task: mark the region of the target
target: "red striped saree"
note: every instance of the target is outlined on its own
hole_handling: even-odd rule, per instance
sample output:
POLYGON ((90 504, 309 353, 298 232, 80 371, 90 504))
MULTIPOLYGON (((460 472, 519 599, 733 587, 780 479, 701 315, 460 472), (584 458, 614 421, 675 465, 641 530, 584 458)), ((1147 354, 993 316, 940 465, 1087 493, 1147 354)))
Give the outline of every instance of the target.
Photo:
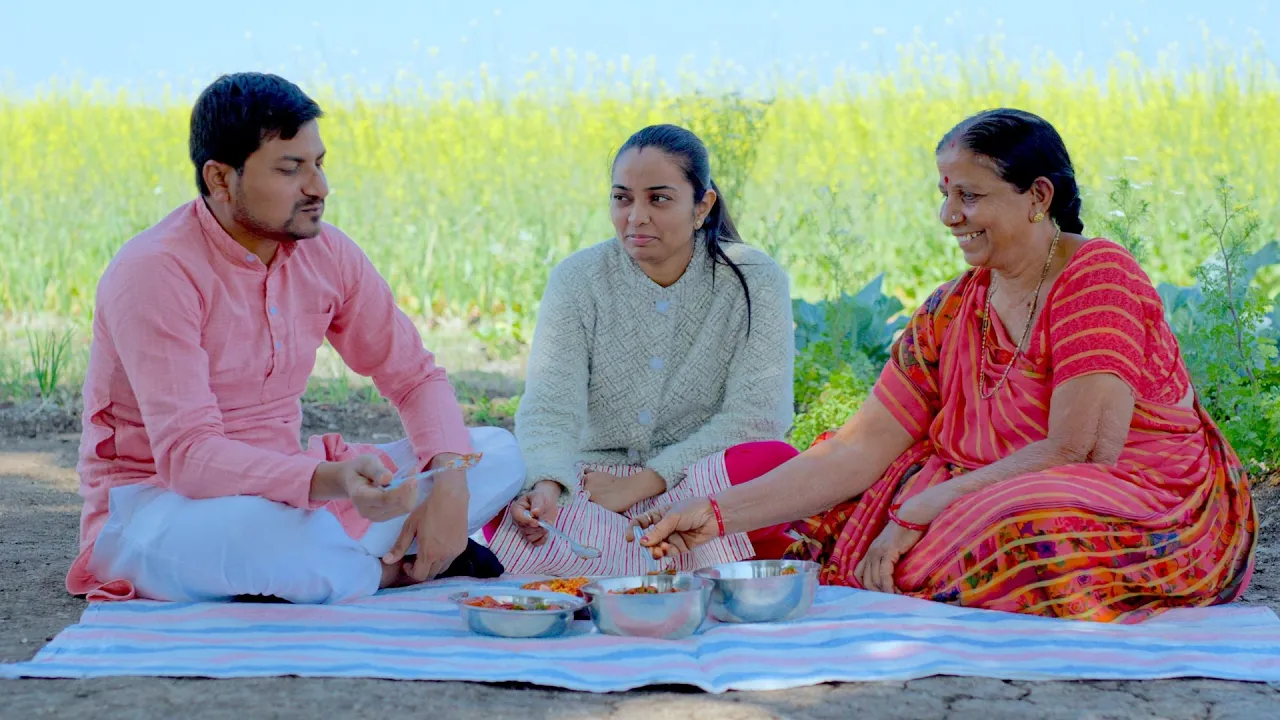
MULTIPOLYGON (((1166 609, 1229 602, 1243 593, 1252 570, 1256 522, 1245 474, 1231 447, 1198 403, 1183 403, 1191 384, 1157 292, 1131 255, 1114 243, 1097 238, 1081 246, 1050 290, 1027 347, 1003 386, 989 400, 980 400, 978 376, 984 299, 991 278, 988 270, 974 269, 936 291, 916 314, 894 347, 874 394, 918 441, 864 494, 794 527, 805 537, 790 553, 822 562, 824 583, 858 586, 852 570, 886 524, 888 506, 961 474, 991 464, 1046 436, 1051 393, 1058 384, 1090 373, 1114 373, 1133 389, 1136 405, 1124 451, 1116 465, 1074 464, 1013 478, 960 498, 938 516, 916 546, 897 563, 895 584, 907 595, 965 606, 1096 621, 1135 622, 1166 609)), ((987 387, 993 387, 1013 357, 1015 343, 999 322, 991 322, 988 336, 987 387)))

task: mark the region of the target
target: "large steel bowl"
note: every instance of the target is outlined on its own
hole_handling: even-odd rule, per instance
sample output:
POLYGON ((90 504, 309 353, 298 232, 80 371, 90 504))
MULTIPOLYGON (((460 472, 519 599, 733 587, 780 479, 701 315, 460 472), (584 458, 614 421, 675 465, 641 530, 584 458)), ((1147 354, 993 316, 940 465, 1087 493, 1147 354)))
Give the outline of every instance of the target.
POLYGON ((630 576, 598 580, 584 586, 582 590, 588 601, 592 621, 601 632, 612 635, 670 639, 680 639, 692 635, 705 619, 712 586, 710 582, 687 574, 676 575, 630 576), (651 594, 616 594, 616 592, 642 587, 655 587, 659 592, 651 594), (670 592, 674 588, 679 592, 670 592))
POLYGON ((585 606, 586 600, 562 593, 519 590, 510 591, 496 590, 491 592, 461 592, 451 595, 450 599, 457 604, 462 620, 469 630, 479 634, 509 638, 549 638, 563 635, 572 624, 575 611, 585 606), (485 595, 492 597, 499 602, 533 604, 540 602, 553 603, 561 608, 557 610, 514 610, 478 607, 466 604, 465 600, 485 595))
POLYGON ((805 614, 812 605, 817 590, 820 565, 811 561, 789 560, 757 560, 730 563, 706 567, 693 572, 695 576, 709 581, 713 584, 708 613, 717 620, 732 623, 755 623, 793 620, 805 614), (783 574, 788 568, 793 568, 795 573, 783 574))

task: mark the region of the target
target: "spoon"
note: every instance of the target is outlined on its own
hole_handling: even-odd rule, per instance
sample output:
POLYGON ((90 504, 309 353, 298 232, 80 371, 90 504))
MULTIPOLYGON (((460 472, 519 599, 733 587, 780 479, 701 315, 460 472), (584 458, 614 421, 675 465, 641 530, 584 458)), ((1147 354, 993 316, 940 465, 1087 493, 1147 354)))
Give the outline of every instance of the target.
POLYGON ((558 536, 565 540, 569 545, 570 550, 577 556, 583 559, 594 559, 600 557, 601 553, 599 549, 582 545, 558 529, 542 520, 537 520, 539 526, 550 533, 558 536))
POLYGON ((482 455, 481 453, 472 453, 451 460, 434 469, 424 471, 404 477, 403 483, 409 480, 421 480, 429 478, 439 473, 451 470, 464 469, 469 469, 478 463, 482 455))
POLYGON ((651 549, 642 545, 641 541, 644 535, 640 528, 635 528, 634 537, 634 542, 636 546, 642 553, 645 557, 648 566, 651 572, 656 573, 662 571, 662 564, 653 557, 651 549))

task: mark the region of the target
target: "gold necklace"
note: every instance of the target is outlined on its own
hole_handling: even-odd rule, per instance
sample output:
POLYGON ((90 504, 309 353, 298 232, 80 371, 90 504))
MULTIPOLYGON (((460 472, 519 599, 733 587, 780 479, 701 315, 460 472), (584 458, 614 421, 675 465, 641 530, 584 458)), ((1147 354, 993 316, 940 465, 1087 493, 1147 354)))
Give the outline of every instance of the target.
POLYGON ((1040 277, 1033 296, 1031 309, 1023 331, 1012 358, 994 387, 988 392, 986 386, 986 368, 988 352, 987 339, 989 332, 992 313, 991 300, 996 290, 996 275, 992 272, 992 280, 986 296, 982 328, 980 362, 978 370, 981 400, 988 400, 1003 386, 1017 361, 1021 355, 1029 335, 1038 305, 1041 290, 1050 269, 1060 234, 1060 229, 1056 230, 1040 277))

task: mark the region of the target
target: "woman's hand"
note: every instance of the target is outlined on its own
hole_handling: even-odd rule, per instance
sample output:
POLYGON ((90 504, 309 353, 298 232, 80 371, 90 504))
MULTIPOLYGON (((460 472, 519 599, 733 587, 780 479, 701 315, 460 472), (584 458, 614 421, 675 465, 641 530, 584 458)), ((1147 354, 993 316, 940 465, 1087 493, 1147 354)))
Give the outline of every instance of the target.
POLYGON ((708 497, 699 497, 685 500, 670 506, 641 514, 632 520, 625 536, 628 543, 634 540, 634 528, 639 527, 648 529, 640 541, 641 545, 650 548, 654 558, 658 559, 684 553, 717 537, 719 527, 708 497))
MULTIPOLYGON (((864 588, 889 593, 899 593, 893 577, 898 560, 914 547, 923 535, 921 531, 908 529, 891 521, 869 547, 863 558, 854 569, 854 574, 864 588)), ((961 493, 956 486, 949 480, 922 491, 903 503, 896 513, 897 517, 907 523, 929 526, 961 493)))
POLYGON ((623 513, 642 500, 655 496, 665 491, 666 483, 654 470, 646 469, 627 477, 619 477, 608 473, 592 471, 584 473, 583 486, 587 492, 591 501, 617 513, 623 513))
POLYGON ((548 480, 541 480, 529 492, 515 500, 510 507, 512 518, 526 541, 535 546, 541 545, 546 539, 547 533, 538 523, 538 519, 553 524, 558 514, 558 503, 562 490, 558 483, 548 480))
POLYGON ((929 525, 953 502, 963 494, 951 480, 933 486, 917 494, 904 502, 897 512, 898 517, 906 522, 924 525, 929 525))
POLYGON ((898 560, 916 544, 922 536, 921 532, 907 529, 891 521, 869 547, 866 553, 854 570, 854 574, 863 588, 886 593, 899 594, 894 578, 894 573, 898 560))

